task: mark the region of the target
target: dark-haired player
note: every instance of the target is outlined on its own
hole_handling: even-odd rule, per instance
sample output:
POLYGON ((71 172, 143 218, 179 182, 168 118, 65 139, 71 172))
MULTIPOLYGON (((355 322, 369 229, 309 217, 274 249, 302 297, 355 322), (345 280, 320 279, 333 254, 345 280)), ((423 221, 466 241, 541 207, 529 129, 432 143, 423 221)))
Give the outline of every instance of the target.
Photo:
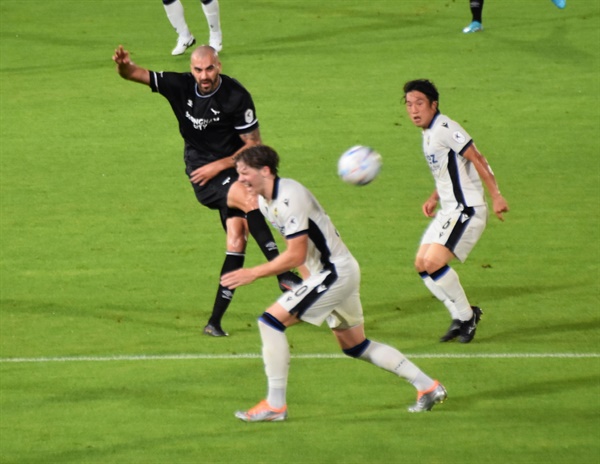
MULTIPOLYGON (((216 51, 210 46, 199 46, 191 54, 191 73, 155 72, 136 65, 131 60, 129 52, 118 46, 113 57, 119 75, 125 79, 147 85, 168 100, 179 123, 179 130, 184 140, 184 158, 186 170, 198 200, 202 205, 219 211, 222 224, 227 234, 227 251, 221 274, 243 267, 248 231, 252 234, 267 259, 274 259, 278 254, 278 249, 269 227, 258 209, 257 199, 248 192, 237 180, 237 173, 234 166, 234 156, 245 148, 261 143, 259 125, 251 95, 238 81, 221 73, 221 64, 216 51)), ((217 294, 210 319, 204 330, 205 335, 226 336, 221 326, 221 320, 232 299, 233 290, 220 285, 217 294)), ((288 289, 301 279, 289 272, 278 276, 282 290, 288 289)))
POLYGON ((485 157, 478 151, 469 134, 456 122, 439 112, 439 92, 430 80, 421 79, 407 82, 404 86, 404 96, 407 112, 413 123, 422 130, 424 155, 435 181, 436 188, 421 208, 424 215, 433 219, 422 237, 415 261, 415 266, 424 283, 434 296, 444 303, 451 315, 452 323, 441 341, 449 341, 458 337, 460 342, 467 343, 472 340, 482 313, 480 308, 470 305, 457 273, 448 265, 455 257, 463 263, 485 229, 488 215, 482 180, 492 198, 494 214, 503 221, 503 213, 509 210, 507 202, 501 194, 492 171, 485 157))

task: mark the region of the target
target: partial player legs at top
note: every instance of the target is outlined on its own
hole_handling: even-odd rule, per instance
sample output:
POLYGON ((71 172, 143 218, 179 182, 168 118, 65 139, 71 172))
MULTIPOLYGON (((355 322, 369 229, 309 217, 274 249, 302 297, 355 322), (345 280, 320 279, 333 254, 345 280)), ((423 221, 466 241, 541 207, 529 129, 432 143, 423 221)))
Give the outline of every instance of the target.
MULTIPOLYGON (((482 15, 484 0, 470 0, 469 4, 472 16, 472 22, 463 29, 463 33, 470 33, 479 32, 483 31, 482 19, 482 15)), ((554 5, 559 8, 563 10, 566 6, 566 0, 551 0, 554 5)))
POLYGON ((484 0, 470 0, 470 3, 469 3, 472 16, 472 22, 463 29, 463 33, 471 33, 483 31, 482 19, 482 15, 484 0))
MULTIPOLYGON (((180 0, 162 0, 167 17, 178 35, 176 46, 172 51, 172 55, 181 55, 190 47, 196 43, 196 40, 190 31, 185 18, 184 12, 184 8, 180 0)), ((218 0, 201 0, 202 9, 206 18, 209 29, 209 45, 214 48, 217 52, 222 50, 222 35, 220 23, 220 12, 218 0)))
POLYGON ((209 28, 209 45, 218 52, 222 51, 222 34, 220 22, 220 9, 218 0, 201 0, 202 4, 202 8, 206 18, 209 28))
POLYGON ((163 5, 168 19, 178 35, 176 46, 172 51, 172 55, 180 55, 184 53, 187 48, 195 44, 195 38, 191 33, 186 22, 184 12, 184 8, 180 0, 163 0, 163 5))

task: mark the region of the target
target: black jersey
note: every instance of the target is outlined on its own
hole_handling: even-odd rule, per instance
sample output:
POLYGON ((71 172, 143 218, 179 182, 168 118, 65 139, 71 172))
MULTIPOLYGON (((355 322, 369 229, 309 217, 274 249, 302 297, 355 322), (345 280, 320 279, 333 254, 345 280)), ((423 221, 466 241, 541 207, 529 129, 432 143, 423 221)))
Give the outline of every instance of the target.
POLYGON ((178 120, 180 132, 186 143, 185 161, 188 172, 216 160, 230 156, 244 145, 239 135, 258 129, 258 122, 253 101, 249 92, 236 80, 226 75, 221 75, 221 81, 217 89, 210 94, 204 95, 199 93, 195 79, 191 73, 159 72, 150 71, 150 86, 153 92, 157 92, 167 98, 178 120))

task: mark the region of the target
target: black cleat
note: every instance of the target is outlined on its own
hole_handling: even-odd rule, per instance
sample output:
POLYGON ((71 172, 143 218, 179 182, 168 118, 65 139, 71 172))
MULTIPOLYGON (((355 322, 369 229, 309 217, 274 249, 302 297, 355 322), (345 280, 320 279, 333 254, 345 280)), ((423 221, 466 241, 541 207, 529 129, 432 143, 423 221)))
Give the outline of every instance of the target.
POLYGON ((456 319, 451 321, 452 322, 445 335, 444 335, 440 338, 440 342, 446 342, 450 341, 454 339, 460 335, 461 326, 462 322, 460 320, 456 319))
POLYGON ((472 306, 473 314, 472 318, 467 321, 461 322, 459 342, 464 343, 468 343, 472 341, 475 335, 477 326, 481 318, 483 312, 480 308, 476 306, 472 306))
POLYGON ((296 287, 302 283, 302 279, 297 275, 291 271, 287 271, 277 276, 279 283, 279 287, 282 292, 284 292, 292 290, 296 287))
POLYGON ((203 330, 203 334, 215 337, 225 337, 229 335, 229 334, 223 331, 220 327, 218 328, 209 323, 205 326, 203 330))

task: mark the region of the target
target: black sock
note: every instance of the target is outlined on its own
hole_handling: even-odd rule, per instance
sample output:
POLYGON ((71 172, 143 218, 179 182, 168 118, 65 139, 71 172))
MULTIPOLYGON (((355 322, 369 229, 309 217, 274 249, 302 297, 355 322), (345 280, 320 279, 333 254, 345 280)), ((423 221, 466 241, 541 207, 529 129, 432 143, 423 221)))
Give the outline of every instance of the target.
POLYGON ((259 209, 254 209, 256 210, 249 211, 246 215, 249 231, 257 243, 265 257, 266 257, 269 262, 279 255, 278 248, 270 228, 259 209))
MULTIPOLYGON (((219 285, 214 304, 212 313, 208 323, 212 325, 216 328, 222 330, 221 325, 221 321, 232 299, 235 290, 219 285)), ((224 260, 220 275, 236 270, 243 267, 245 256, 243 253, 237 253, 227 252, 225 260, 224 260)))
POLYGON ((471 0, 470 3, 470 7, 472 15, 472 21, 476 21, 482 23, 482 12, 483 8, 484 0, 471 0))
MULTIPOLYGON (((270 228, 259 209, 249 211, 246 215, 249 231, 259 246, 266 259, 270 261, 279 256, 279 251, 270 228)), ((303 280, 291 271, 287 271, 277 276, 282 291, 288 290, 292 286, 300 283, 303 280)))

